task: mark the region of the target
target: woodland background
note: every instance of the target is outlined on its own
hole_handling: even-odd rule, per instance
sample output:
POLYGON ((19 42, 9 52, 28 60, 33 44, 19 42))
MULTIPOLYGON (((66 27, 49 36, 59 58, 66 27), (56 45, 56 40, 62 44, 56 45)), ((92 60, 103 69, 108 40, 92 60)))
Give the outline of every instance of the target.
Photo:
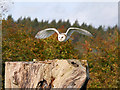
POLYGON ((5 21, 5 19, 2 20, 2 54, 3 74, 2 72, 3 80, 3 88, 4 86, 4 72, 5 64, 3 64, 7 61, 31 61, 34 59, 44 60, 49 59, 77 59, 81 60, 84 59, 88 60, 90 72, 90 78, 91 78, 88 83, 88 88, 120 88, 120 73, 119 75, 120 69, 119 59, 118 55, 120 46, 118 43, 118 41, 120 38, 117 25, 113 27, 108 27, 106 30, 104 26, 100 26, 96 28, 91 25, 86 25, 88 24, 84 23, 80 25, 77 20, 72 25, 69 20, 65 21, 60 19, 57 23, 56 20, 52 20, 51 22, 43 20, 39 21, 36 17, 33 21, 30 17, 24 18, 20 17, 17 21, 14 20, 10 14, 5 21), (58 29, 61 32, 66 32, 67 28, 72 27, 76 27, 80 28, 85 29, 92 33, 94 37, 89 37, 78 33, 74 33, 71 38, 73 39, 66 42, 59 42, 57 39, 57 35, 56 33, 48 38, 44 39, 38 39, 34 38, 35 35, 38 31, 51 27, 58 29))

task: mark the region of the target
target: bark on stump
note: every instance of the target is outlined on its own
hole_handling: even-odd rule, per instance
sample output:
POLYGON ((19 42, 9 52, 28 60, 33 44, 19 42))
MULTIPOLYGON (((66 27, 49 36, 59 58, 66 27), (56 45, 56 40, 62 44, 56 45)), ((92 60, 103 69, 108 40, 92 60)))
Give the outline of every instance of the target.
POLYGON ((5 65, 5 88, 78 88, 85 89, 87 85, 87 83, 89 79, 89 73, 87 60, 81 60, 81 61, 74 59, 70 59, 64 60, 66 59, 60 60, 57 59, 53 60, 40 61, 30 62, 6 62, 5 65))

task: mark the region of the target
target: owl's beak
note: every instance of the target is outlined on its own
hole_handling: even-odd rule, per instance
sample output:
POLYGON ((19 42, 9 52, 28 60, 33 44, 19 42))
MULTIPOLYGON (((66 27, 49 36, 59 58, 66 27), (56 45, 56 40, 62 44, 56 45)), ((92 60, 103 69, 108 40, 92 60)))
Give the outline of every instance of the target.
POLYGON ((59 41, 62 42, 61 38, 59 41))
POLYGON ((63 40, 62 39, 58 39, 58 41, 63 42, 63 40))

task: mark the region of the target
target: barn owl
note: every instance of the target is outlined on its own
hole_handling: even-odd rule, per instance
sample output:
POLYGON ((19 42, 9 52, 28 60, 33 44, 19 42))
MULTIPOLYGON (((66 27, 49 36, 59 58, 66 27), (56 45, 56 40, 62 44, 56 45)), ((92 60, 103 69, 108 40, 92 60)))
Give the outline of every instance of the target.
POLYGON ((39 31, 35 36, 35 38, 39 39, 43 39, 48 37, 55 33, 55 31, 58 35, 58 41, 63 42, 68 40, 72 34, 73 32, 77 32, 83 34, 83 35, 92 36, 92 34, 86 30, 74 27, 71 27, 67 29, 66 33, 62 33, 58 32, 58 30, 54 28, 49 28, 39 31))

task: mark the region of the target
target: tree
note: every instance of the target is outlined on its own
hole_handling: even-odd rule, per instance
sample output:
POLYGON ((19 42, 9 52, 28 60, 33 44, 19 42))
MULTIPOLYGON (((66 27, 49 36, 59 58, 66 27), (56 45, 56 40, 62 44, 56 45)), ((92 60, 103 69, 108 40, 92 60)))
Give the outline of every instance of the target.
POLYGON ((83 22, 81 26, 81 28, 86 29, 87 28, 87 24, 83 22))
POLYGON ((33 21, 32 26, 34 28, 38 27, 39 25, 38 19, 36 17, 33 21))
POLYGON ((65 21, 64 20, 63 24, 65 28, 66 29, 70 27, 71 25, 69 20, 65 21))
POLYGON ((19 17, 17 21, 15 22, 20 23, 21 23, 22 19, 22 17, 20 17, 20 19, 19 17))
POLYGON ((62 25, 62 20, 60 19, 57 24, 57 28, 60 28, 62 25))
POLYGON ((8 20, 12 22, 14 22, 13 17, 12 19, 12 15, 10 15, 7 17, 7 21, 8 20))
POLYGON ((69 22, 69 18, 66 23, 69 28, 71 25, 70 20, 69 22))
POLYGON ((21 24, 23 24, 23 27, 26 23, 26 18, 25 17, 21 20, 21 24))
POLYGON ((98 31, 103 31, 103 28, 101 24, 98 28, 98 31))
POLYGON ((50 27, 57 28, 56 23, 57 25, 56 20, 52 20, 50 23, 50 27))
POLYGON ((30 27, 32 26, 31 19, 32 18, 28 17, 26 19, 26 25, 30 27))
POLYGON ((31 18, 29 17, 28 16, 26 20, 28 21, 26 22, 31 22, 31 18))
POLYGON ((76 20, 73 24, 72 26, 75 27, 79 27, 80 26, 78 20, 76 20))

